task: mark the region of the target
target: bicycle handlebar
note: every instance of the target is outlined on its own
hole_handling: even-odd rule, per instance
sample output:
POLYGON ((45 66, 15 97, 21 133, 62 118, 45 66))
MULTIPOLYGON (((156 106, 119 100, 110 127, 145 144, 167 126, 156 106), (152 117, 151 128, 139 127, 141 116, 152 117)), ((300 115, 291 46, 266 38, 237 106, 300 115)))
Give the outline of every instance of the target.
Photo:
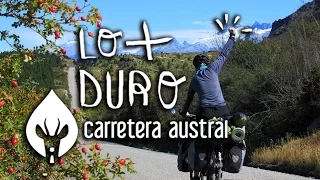
MULTIPOLYGON (((195 114, 191 114, 187 112, 185 115, 186 116, 184 117, 192 118, 196 118, 196 115, 195 114)), ((180 115, 184 116, 184 115, 181 114, 181 110, 178 111, 180 115)), ((175 113, 175 110, 174 111, 175 113)))
MULTIPOLYGON (((187 114, 183 115, 181 113, 181 109, 178 111, 180 114, 181 115, 188 118, 196 119, 197 117, 195 114, 191 114, 187 112, 187 114)), ((223 118, 225 120, 229 120, 233 119, 234 116, 232 115, 227 115, 220 117, 223 118)), ((176 112, 174 108, 172 112, 174 114, 176 112)))
POLYGON ((186 117, 191 118, 196 118, 196 115, 187 113, 186 116, 186 117))
MULTIPOLYGON (((198 117, 194 114, 191 114, 187 113, 186 116, 188 118, 196 119, 198 117)), ((220 117, 225 120, 229 120, 233 118, 233 116, 231 115, 227 115, 229 116, 220 117)))

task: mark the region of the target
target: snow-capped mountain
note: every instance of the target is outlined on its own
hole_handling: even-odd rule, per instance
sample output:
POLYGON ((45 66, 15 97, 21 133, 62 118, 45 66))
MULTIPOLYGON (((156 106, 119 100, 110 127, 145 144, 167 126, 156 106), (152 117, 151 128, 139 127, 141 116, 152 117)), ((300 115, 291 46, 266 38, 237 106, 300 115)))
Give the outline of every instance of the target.
MULTIPOLYGON (((60 47, 65 49, 67 53, 67 56, 72 59, 76 59, 74 60, 80 59, 80 47, 78 41, 68 41, 70 42, 61 45, 60 47)), ((85 52, 86 56, 94 55, 98 55, 97 50, 98 52, 97 47, 89 43, 86 43, 85 46, 85 52)))
POLYGON ((268 23, 260 23, 256 21, 255 22, 252 26, 251 28, 253 29, 257 29, 255 28, 262 30, 264 30, 272 28, 272 24, 268 23))
MULTIPOLYGON (((153 47, 153 53, 155 54, 163 52, 166 53, 188 53, 208 51, 217 50, 222 48, 224 44, 227 40, 229 36, 229 34, 227 30, 226 31, 218 32, 217 33, 205 38, 202 38, 189 42, 184 41, 183 43, 178 42, 174 37, 169 43, 158 47, 153 47)), ((253 32, 250 36, 250 39, 254 40, 255 42, 259 42, 264 38, 268 37, 270 33, 272 24, 267 23, 263 23, 255 22, 252 26, 253 32)), ((135 53, 132 51, 133 54, 142 55, 144 51, 145 52, 144 48, 140 48, 138 51, 139 47, 135 53)), ((235 26, 239 32, 241 29, 241 25, 237 25, 239 26, 235 26)))
MULTIPOLYGON (((203 52, 221 49, 227 40, 229 36, 228 31, 221 31, 204 38, 202 38, 189 42, 185 41, 181 43, 176 39, 174 37, 169 43, 158 45, 152 46, 152 54, 165 53, 190 53, 203 52)), ((271 31, 271 24, 267 23, 263 23, 255 22, 252 26, 253 32, 250 36, 250 39, 256 42, 260 42, 264 38, 268 37, 271 31)), ((67 43, 60 46, 67 50, 67 56, 73 59, 80 59, 79 46, 77 41, 71 41, 67 43)), ((132 47, 122 46, 118 46, 116 53, 119 54, 128 54, 145 55, 145 47, 141 46, 132 47)), ((99 56, 97 47, 87 43, 86 46, 86 55, 94 55, 99 56)), ((235 27, 239 31, 241 30, 241 26, 239 25, 235 27)), ((244 36, 240 36, 240 38, 244 38, 244 36)))
POLYGON ((137 54, 135 53, 141 49, 141 46, 133 47, 135 46, 129 47, 123 46, 119 46, 116 51, 117 54, 137 54))
POLYGON ((253 32, 250 37, 250 38, 255 41, 257 42, 261 42, 263 39, 264 38, 268 37, 271 31, 271 28, 265 29, 261 30, 263 29, 258 29, 257 28, 253 29, 254 34, 253 32))
POLYGON ((185 41, 181 44, 185 47, 188 47, 190 44, 186 41, 185 41))

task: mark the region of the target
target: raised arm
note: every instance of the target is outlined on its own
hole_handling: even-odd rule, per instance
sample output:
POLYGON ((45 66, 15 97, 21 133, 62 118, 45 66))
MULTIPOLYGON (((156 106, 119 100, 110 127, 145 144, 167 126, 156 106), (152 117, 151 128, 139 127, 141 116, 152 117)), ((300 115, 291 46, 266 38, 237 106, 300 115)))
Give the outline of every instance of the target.
POLYGON ((220 53, 217 59, 208 65, 208 68, 213 70, 217 73, 221 73, 220 72, 225 62, 233 48, 233 47, 235 40, 235 32, 234 28, 229 28, 230 36, 227 42, 224 46, 222 51, 220 53))
POLYGON ((186 115, 187 112, 189 108, 191 103, 193 100, 195 92, 191 85, 191 83, 188 90, 187 100, 186 98, 186 100, 182 111, 181 112, 182 115, 186 115))

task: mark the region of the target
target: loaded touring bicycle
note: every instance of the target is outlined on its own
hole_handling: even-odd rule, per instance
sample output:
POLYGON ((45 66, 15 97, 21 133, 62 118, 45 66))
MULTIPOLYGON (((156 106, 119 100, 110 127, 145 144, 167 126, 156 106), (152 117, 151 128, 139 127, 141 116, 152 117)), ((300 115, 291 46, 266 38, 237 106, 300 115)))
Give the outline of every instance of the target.
MULTIPOLYGON (((199 172, 199 179, 204 180, 222 180, 222 171, 233 173, 239 173, 243 163, 246 151, 246 148, 244 140, 245 136, 245 126, 250 118, 242 113, 236 113, 230 116, 218 118, 214 118, 211 120, 220 121, 224 121, 228 120, 229 127, 228 138, 220 139, 215 138, 205 139, 183 139, 179 141, 178 148, 179 146, 178 155, 178 167, 179 171, 184 172, 189 172, 191 180, 194 178, 194 171, 199 172)), ((186 118, 190 121, 194 121, 197 120, 196 115, 191 114, 187 114, 186 118)))

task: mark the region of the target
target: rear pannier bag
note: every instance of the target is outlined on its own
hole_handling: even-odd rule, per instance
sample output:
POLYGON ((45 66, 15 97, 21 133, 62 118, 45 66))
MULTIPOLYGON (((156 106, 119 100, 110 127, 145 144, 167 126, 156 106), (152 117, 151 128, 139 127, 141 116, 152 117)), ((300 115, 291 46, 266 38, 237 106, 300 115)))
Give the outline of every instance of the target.
POLYGON ((223 171, 231 173, 239 173, 243 165, 244 160, 246 152, 246 148, 245 143, 238 144, 232 143, 232 145, 227 145, 224 149, 223 167, 223 171))
POLYGON ((191 140, 191 142, 188 151, 188 164, 191 166, 189 167, 195 171, 203 172, 206 171, 209 166, 211 158, 212 146, 212 145, 205 140, 197 139, 195 140, 191 140))
POLYGON ((188 153, 188 147, 190 143, 188 140, 180 140, 178 144, 178 157, 177 161, 178 166, 177 166, 179 171, 184 172, 189 172, 190 170, 189 165, 186 161, 188 153))

